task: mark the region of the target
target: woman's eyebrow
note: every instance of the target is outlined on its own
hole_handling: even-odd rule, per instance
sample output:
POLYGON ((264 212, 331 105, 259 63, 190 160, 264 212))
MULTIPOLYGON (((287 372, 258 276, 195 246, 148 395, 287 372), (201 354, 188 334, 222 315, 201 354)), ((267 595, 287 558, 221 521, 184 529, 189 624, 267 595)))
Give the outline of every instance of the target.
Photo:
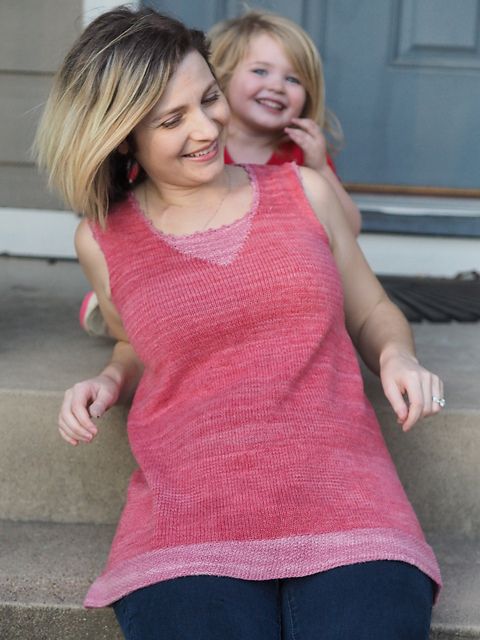
MULTIPOLYGON (((188 107, 188 104, 182 104, 172 107, 168 107, 164 110, 160 112, 156 113, 152 113, 152 117, 151 120, 157 120, 176 112, 183 111, 188 107)), ((217 80, 213 79, 209 85, 204 89, 202 93, 202 97, 218 84, 217 80)))

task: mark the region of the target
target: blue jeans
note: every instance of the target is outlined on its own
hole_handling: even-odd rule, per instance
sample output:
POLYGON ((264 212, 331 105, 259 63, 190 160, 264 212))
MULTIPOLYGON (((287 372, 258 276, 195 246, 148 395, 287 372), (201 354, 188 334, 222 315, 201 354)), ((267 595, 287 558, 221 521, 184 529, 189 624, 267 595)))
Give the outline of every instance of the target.
POLYGON ((427 576, 409 564, 393 561, 374 561, 341 567, 306 577, 259 581, 240 580, 232 578, 200 575, 168 580, 137 590, 112 605, 127 640, 428 640, 433 594, 433 584, 427 576))

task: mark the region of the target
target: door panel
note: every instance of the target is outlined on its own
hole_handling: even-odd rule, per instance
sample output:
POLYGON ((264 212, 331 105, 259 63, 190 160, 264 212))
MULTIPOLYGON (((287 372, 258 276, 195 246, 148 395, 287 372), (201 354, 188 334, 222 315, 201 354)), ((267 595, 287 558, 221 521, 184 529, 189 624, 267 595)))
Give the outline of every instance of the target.
POLYGON ((338 0, 329 3, 325 68, 329 102, 344 126, 347 146, 337 162, 343 179, 350 182, 466 188, 479 188, 480 138, 477 133, 480 101, 479 0, 459 0, 453 3, 448 0, 373 0, 359 3, 353 0, 338 0))

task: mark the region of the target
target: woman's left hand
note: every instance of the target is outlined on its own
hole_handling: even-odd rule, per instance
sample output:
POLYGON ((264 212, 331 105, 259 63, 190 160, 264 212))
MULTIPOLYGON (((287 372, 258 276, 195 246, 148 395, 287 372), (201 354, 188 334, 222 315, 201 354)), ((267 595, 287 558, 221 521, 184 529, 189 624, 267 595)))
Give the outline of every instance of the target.
POLYGON ((407 431, 421 418, 438 413, 442 407, 444 389, 442 380, 436 375, 421 366, 413 356, 407 353, 390 355, 380 360, 380 376, 384 392, 396 414, 398 423, 402 425, 403 431, 407 431))
POLYGON ((310 119, 306 118, 293 118, 291 123, 295 126, 284 128, 287 135, 302 149, 304 156, 304 165, 315 170, 320 171, 327 165, 327 146, 325 137, 317 123, 310 119))

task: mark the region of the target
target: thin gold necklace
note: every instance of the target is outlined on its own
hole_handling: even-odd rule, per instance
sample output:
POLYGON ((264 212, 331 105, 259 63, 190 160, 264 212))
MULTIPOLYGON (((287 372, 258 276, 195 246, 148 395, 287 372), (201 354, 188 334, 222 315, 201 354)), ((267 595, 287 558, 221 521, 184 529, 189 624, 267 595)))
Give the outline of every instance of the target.
MULTIPOLYGON (((208 218, 204 224, 200 229, 196 230, 202 232, 206 230, 208 226, 214 219, 217 215, 231 190, 231 180, 230 173, 226 170, 227 184, 226 191, 220 200, 212 215, 208 218)), ((148 193, 147 184, 145 184, 144 190, 145 212, 147 218, 152 220, 149 213, 148 198, 148 193)), ((160 222, 162 222, 165 218, 165 214, 168 208, 168 206, 163 210, 160 222)))

